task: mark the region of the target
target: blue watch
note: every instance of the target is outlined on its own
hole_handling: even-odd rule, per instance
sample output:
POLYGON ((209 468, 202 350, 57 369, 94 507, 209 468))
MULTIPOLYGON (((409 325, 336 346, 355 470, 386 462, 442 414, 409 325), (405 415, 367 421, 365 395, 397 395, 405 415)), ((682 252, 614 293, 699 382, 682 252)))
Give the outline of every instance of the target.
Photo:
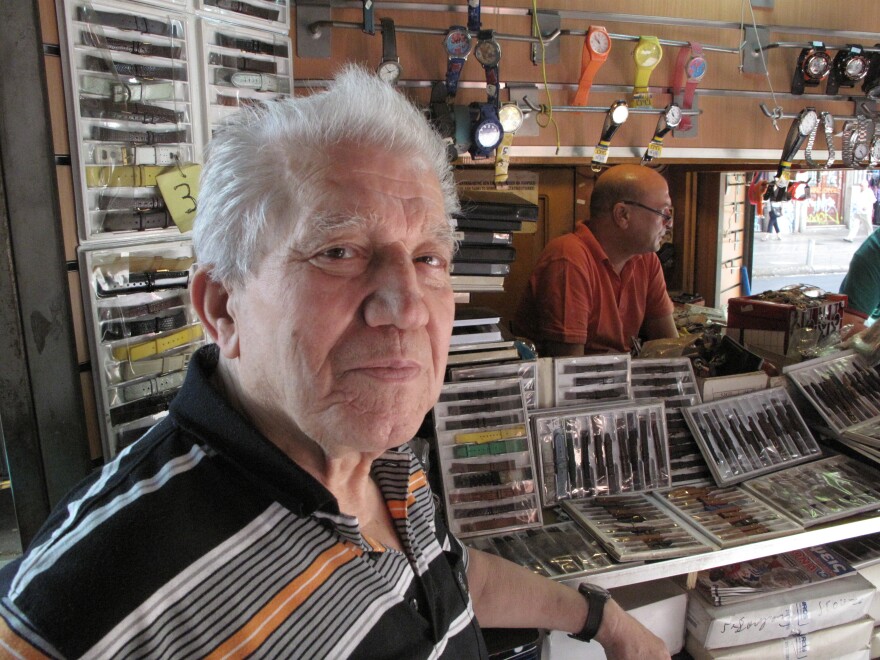
POLYGON ((450 100, 455 97, 461 72, 471 49, 471 33, 463 26, 451 26, 444 35, 444 45, 448 58, 446 80, 447 95, 450 100))
POLYGON ((504 132, 499 119, 497 107, 492 103, 472 103, 470 107, 471 113, 471 143, 469 152, 474 159, 489 157, 502 140, 504 132))

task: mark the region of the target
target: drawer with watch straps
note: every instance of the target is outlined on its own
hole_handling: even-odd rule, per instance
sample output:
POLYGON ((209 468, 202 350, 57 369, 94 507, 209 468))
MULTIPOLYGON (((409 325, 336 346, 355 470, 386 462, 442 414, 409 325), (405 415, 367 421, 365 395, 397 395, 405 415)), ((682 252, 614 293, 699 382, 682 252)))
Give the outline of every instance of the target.
POLYGON ((289 32, 290 22, 289 0, 197 0, 196 8, 206 15, 212 15, 227 23, 252 26, 259 29, 270 30, 283 33, 289 32))

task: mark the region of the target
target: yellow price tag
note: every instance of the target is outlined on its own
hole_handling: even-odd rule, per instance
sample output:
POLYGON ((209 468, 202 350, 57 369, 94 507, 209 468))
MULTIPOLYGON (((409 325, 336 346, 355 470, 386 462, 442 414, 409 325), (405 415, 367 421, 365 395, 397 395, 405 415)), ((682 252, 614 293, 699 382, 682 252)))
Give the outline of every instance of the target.
POLYGON ((201 164, 187 164, 171 168, 165 173, 158 176, 156 181, 167 208, 173 220, 181 232, 191 232, 197 208, 197 200, 199 192, 199 183, 201 168, 201 164))

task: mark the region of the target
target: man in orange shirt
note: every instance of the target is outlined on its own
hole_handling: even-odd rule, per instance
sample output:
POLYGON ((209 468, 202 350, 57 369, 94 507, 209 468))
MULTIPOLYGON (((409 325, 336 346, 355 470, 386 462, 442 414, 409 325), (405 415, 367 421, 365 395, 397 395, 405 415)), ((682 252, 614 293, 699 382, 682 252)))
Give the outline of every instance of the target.
POLYGON ((660 262, 656 254, 673 220, 673 210, 666 180, 654 170, 638 165, 619 165, 604 172, 596 182, 590 204, 590 219, 578 226, 574 232, 552 240, 545 248, 538 260, 516 314, 514 331, 535 341, 541 356, 572 356, 603 352, 629 352, 633 338, 642 334, 649 339, 677 337, 672 315, 673 305, 667 293, 660 262))

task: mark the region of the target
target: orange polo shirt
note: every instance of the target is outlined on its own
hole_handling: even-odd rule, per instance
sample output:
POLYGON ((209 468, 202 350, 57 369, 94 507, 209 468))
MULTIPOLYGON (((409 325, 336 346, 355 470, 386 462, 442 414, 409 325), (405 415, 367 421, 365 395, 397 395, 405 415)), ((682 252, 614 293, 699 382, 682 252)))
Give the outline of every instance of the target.
POLYGON ((516 314, 514 331, 535 341, 540 352, 545 341, 584 344, 586 353, 609 352, 630 352, 631 338, 637 336, 644 321, 670 315, 673 310, 673 303, 668 296, 660 262, 655 253, 633 256, 625 265, 619 275, 615 273, 604 250, 586 225, 580 222, 574 232, 557 238, 548 243, 538 260, 516 314))

